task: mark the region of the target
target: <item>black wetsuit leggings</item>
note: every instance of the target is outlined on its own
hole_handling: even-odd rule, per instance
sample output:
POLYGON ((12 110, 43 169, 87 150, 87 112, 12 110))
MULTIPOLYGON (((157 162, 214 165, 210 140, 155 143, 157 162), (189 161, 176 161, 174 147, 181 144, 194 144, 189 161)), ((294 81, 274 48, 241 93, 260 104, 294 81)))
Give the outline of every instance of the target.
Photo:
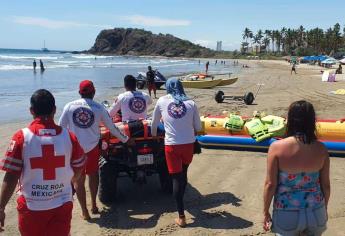
POLYGON ((172 179, 173 183, 173 195, 175 199, 177 204, 177 208, 179 216, 184 216, 184 206, 183 199, 187 183, 187 174, 188 166, 190 165, 183 165, 182 170, 183 171, 179 173, 171 174, 172 179))

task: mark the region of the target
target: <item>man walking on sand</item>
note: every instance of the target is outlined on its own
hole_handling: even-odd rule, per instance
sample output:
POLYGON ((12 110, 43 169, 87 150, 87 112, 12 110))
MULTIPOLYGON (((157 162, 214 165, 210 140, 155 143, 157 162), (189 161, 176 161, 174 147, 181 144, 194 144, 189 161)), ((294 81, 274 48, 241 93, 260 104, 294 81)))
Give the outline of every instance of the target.
POLYGON ((291 70, 291 74, 292 76, 292 72, 296 72, 294 73, 297 74, 296 69, 296 62, 293 62, 291 70))
POLYGON ((188 168, 191 163, 193 158, 195 137, 197 132, 201 130, 201 124, 198 109, 194 101, 187 97, 184 91, 181 81, 175 78, 170 78, 166 83, 167 94, 159 99, 156 104, 153 114, 151 129, 152 138, 157 135, 157 128, 160 121, 163 120, 165 132, 165 155, 167 167, 173 183, 173 195, 177 204, 178 216, 175 220, 176 224, 182 227, 186 226, 186 219, 184 209, 184 204, 183 200, 188 180, 187 176, 188 168))
POLYGON ((149 92, 150 98, 151 96, 151 92, 153 89, 154 94, 154 98, 158 98, 156 97, 156 93, 155 76, 155 72, 153 71, 151 66, 148 66, 148 72, 146 74, 147 83, 147 87, 149 92))
POLYGON ((0 197, 0 231, 3 231, 5 216, 5 208, 14 191, 17 184, 19 184, 19 196, 17 200, 18 220, 19 231, 22 236, 69 236, 70 232, 73 203, 71 182, 75 182, 79 176, 85 162, 85 158, 84 153, 75 135, 66 129, 59 126, 54 123, 54 117, 56 109, 54 96, 47 90, 41 89, 32 94, 30 111, 33 116, 34 120, 28 127, 18 131, 13 137, 7 150, 5 156, 0 163, 0 169, 6 172, 3 180, 0 197))
MULTIPOLYGON (((82 98, 69 103, 65 106, 59 121, 61 126, 69 129, 75 133, 86 155, 86 163, 84 172, 75 186, 76 192, 82 211, 82 218, 89 221, 90 217, 86 203, 85 180, 87 174, 89 177, 89 185, 91 197, 91 214, 99 214, 96 202, 97 192, 98 192, 99 178, 98 173, 99 167, 98 163, 100 154, 99 142, 100 138, 100 131, 99 126, 101 122, 110 130, 111 134, 118 138, 121 142, 125 143, 130 139, 120 131, 113 123, 106 109, 100 104, 92 100, 94 99, 95 93, 95 88, 92 82, 93 81, 85 80, 80 83, 79 92, 82 98)), ((131 144, 132 141, 128 143, 131 144)))

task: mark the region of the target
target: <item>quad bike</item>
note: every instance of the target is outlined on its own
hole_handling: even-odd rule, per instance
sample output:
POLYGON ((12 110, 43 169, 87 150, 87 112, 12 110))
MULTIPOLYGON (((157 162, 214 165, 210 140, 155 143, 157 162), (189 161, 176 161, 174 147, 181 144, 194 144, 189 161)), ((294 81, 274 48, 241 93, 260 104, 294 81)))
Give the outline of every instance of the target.
POLYGON ((100 159, 100 175, 99 198, 102 203, 106 204, 110 204, 114 202, 116 198, 117 188, 117 180, 121 177, 129 177, 135 182, 141 184, 146 183, 146 178, 149 176, 157 175, 159 179, 162 190, 167 193, 172 193, 172 182, 166 165, 164 147, 164 131, 158 131, 158 138, 153 139, 150 134, 149 121, 143 120, 126 123, 117 123, 117 126, 124 132, 131 137, 135 139, 135 146, 129 146, 122 143, 116 138, 111 136, 109 132, 105 127, 101 127, 101 137, 102 155, 100 159))

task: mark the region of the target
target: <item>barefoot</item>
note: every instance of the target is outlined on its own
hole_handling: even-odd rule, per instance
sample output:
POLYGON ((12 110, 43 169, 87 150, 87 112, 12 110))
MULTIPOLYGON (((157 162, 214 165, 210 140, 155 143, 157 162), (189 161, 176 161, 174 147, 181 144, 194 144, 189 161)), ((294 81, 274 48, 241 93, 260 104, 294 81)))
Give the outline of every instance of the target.
POLYGON ((81 214, 81 218, 86 221, 92 220, 91 219, 90 215, 88 211, 86 211, 81 214))
POLYGON ((91 209, 91 213, 94 214, 100 214, 98 207, 95 207, 91 209))
POLYGON ((185 227, 187 223, 186 222, 186 218, 184 217, 178 217, 180 218, 176 218, 175 221, 176 224, 181 227, 185 227))

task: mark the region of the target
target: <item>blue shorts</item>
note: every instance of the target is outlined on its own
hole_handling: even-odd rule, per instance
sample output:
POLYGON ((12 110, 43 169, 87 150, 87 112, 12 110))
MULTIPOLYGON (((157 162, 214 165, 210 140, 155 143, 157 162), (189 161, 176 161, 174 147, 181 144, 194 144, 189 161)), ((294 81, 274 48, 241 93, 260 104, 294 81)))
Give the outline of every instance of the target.
POLYGON ((326 224, 328 219, 326 209, 324 204, 320 206, 315 208, 309 208, 297 210, 279 209, 274 209, 273 212, 272 227, 272 231, 278 236, 297 236, 301 234, 299 233, 304 233, 304 235, 317 236, 321 235, 326 229, 326 224))

